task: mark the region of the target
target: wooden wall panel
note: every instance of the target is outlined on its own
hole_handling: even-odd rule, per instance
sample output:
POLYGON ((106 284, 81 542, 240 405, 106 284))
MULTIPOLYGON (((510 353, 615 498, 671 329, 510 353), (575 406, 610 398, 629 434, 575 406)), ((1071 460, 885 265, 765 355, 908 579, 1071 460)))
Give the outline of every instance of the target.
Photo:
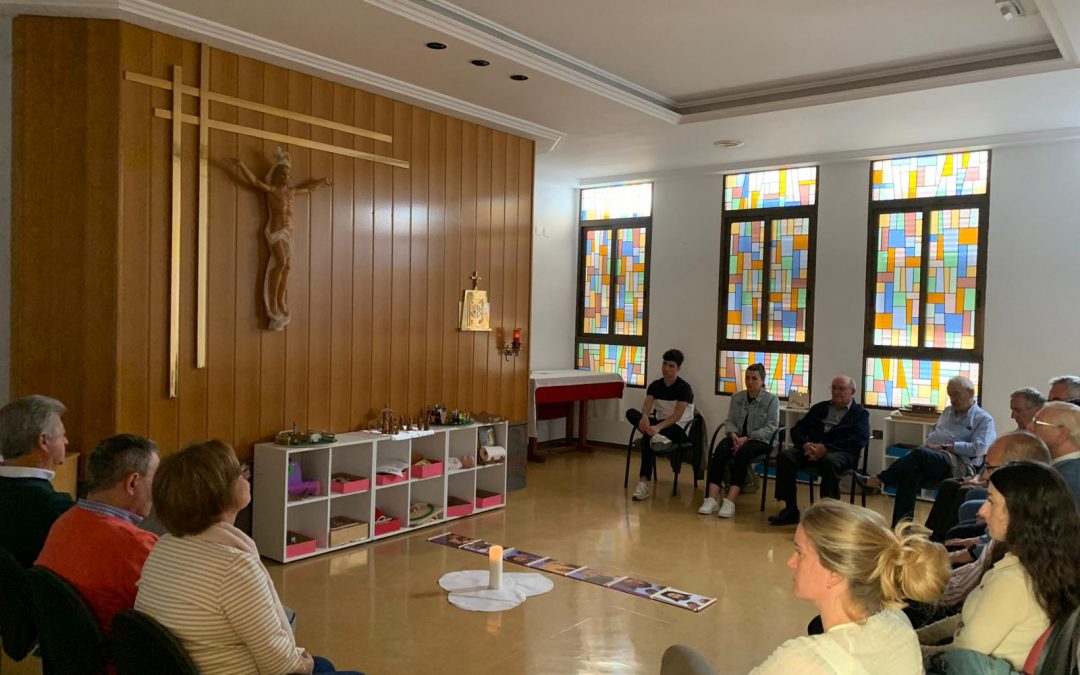
MULTIPOLYGON (((168 399, 168 356, 171 122, 153 117, 153 107, 170 108, 170 92, 122 80, 124 69, 170 80, 174 63, 183 66, 185 84, 199 87, 200 44, 111 21, 22 17, 15 21, 15 163, 13 255, 13 394, 48 392, 68 402, 72 440, 88 446, 116 430, 150 435, 167 452, 206 436, 223 438, 248 458, 253 444, 292 424, 343 431, 361 426, 387 404, 408 415, 430 402, 525 419, 528 373, 527 353, 507 363, 498 352, 517 326, 528 336, 533 142, 389 99, 216 49, 209 50, 211 90, 394 135, 392 144, 218 103, 211 104, 212 118, 409 160, 408 170, 290 146, 293 183, 326 176, 333 184, 296 198, 288 300, 292 320, 285 331, 267 332, 261 291, 267 262, 265 196, 238 181, 232 160, 240 157, 261 179, 270 165, 276 143, 219 131, 210 132, 208 367, 195 369, 198 129, 185 124, 182 148, 181 362, 178 399, 168 399), (458 302, 475 269, 492 302, 492 333, 461 333, 458 302), (52 266, 52 275, 34 275, 42 265, 52 266)), ((197 113, 197 101, 185 96, 185 112, 197 113)))

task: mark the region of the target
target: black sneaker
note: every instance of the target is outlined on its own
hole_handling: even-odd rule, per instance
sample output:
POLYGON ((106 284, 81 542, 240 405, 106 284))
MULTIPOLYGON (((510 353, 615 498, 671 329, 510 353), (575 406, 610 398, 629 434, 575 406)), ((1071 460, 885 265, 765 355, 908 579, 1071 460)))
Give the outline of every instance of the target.
POLYGON ((785 507, 777 515, 768 517, 769 524, 773 526, 778 526, 797 525, 800 521, 800 514, 799 510, 795 508, 785 507))

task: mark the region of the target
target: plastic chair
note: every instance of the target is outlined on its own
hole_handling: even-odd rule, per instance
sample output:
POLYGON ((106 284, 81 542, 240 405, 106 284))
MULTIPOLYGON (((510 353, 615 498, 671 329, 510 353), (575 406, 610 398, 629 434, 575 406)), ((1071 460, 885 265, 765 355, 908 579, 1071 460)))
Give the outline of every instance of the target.
POLYGON ((43 567, 35 566, 28 571, 31 591, 31 609, 38 631, 45 675, 98 675, 105 672, 107 648, 105 639, 97 620, 83 598, 74 587, 57 574, 43 567))
POLYGON ((26 570, 5 548, 0 548, 0 639, 4 653, 14 661, 21 661, 30 653, 36 641, 36 631, 30 611, 29 583, 26 570))
MULTIPOLYGON (((692 452, 695 446, 701 447, 707 434, 706 422, 700 412, 695 411, 694 416, 685 429, 686 437, 685 441, 670 444, 664 448, 654 449, 655 454, 659 457, 668 457, 674 473, 672 496, 678 496, 678 479, 681 467, 688 452, 692 452)), ((631 431, 627 445, 627 451, 624 475, 624 488, 628 487, 631 457, 634 441, 638 430, 635 426, 631 431)), ((700 466, 695 466, 693 472, 694 489, 696 490, 699 478, 700 466)), ((656 469, 654 464, 652 479, 656 482, 657 478, 656 469)))
POLYGON ((110 634, 113 658, 118 675, 139 675, 143 673, 154 673, 158 675, 198 675, 199 671, 177 638, 164 626, 148 615, 135 609, 127 609, 116 613, 110 625, 110 634))
POLYGON ((766 496, 768 491, 769 471, 771 461, 776 458, 783 447, 785 440, 787 428, 783 426, 779 426, 772 436, 769 443, 770 449, 761 459, 762 473, 760 511, 764 512, 766 504, 766 496))

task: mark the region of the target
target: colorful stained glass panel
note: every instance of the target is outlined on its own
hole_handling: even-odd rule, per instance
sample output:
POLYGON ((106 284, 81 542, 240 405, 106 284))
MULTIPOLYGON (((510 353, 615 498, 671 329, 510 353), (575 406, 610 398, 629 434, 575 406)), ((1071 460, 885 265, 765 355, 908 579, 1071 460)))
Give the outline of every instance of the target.
POLYGON ((652 203, 652 183, 636 184, 584 189, 581 192, 581 220, 586 221, 650 216, 652 203))
POLYGON ((988 186, 989 151, 979 151, 898 158, 875 161, 872 165, 872 201, 878 201, 932 197, 941 197, 986 194, 988 186))
POLYGON ((866 376, 863 398, 866 405, 893 408, 907 407, 913 404, 931 404, 942 410, 948 405, 947 386, 948 380, 955 376, 967 377, 978 386, 980 365, 975 363, 870 357, 866 363, 866 376))
POLYGON ((794 390, 808 392, 810 387, 810 354, 800 354, 770 353, 720 350, 719 354, 717 380, 719 393, 732 394, 744 388, 744 375, 746 368, 755 363, 764 363, 766 370, 766 389, 779 397, 786 397, 794 390))
POLYGON ((761 329, 760 325, 765 225, 763 221, 732 223, 729 245, 727 294, 726 335, 728 339, 759 339, 761 329))
POLYGON ((615 373, 621 374, 628 386, 642 386, 646 384, 645 377, 646 347, 637 346, 579 343, 577 346, 576 369, 598 372, 615 373))
POLYGON ((975 349, 975 322, 977 291, 977 263, 979 244, 979 212, 976 208, 930 212, 928 275, 926 283, 926 314, 924 346, 938 348, 975 349))
POLYGON ((616 249, 614 257, 615 271, 615 334, 641 336, 644 332, 645 284, 645 257, 647 233, 646 228, 627 228, 616 230, 616 249))
POLYGON ((809 269, 809 244, 810 226, 808 218, 773 220, 771 230, 771 246, 768 339, 773 341, 806 342, 806 317, 809 269))
POLYGON ((873 344, 881 346, 917 346, 918 340, 919 309, 921 286, 923 219, 921 212, 879 214, 875 290, 875 304, 873 344))
POLYGON ((611 229, 598 229, 585 232, 584 258, 585 272, 583 298, 583 321, 582 332, 607 334, 609 330, 610 313, 609 298, 610 293, 611 241, 611 229))
POLYGON ((817 167, 800 167, 789 169, 783 169, 726 175, 724 179, 724 210, 735 210, 814 205, 816 198, 816 187, 817 167))

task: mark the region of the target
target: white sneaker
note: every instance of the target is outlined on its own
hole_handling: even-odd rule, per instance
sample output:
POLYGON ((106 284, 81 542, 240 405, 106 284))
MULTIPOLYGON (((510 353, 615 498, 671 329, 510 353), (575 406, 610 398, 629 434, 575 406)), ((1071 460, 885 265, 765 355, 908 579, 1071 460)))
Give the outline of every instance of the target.
POLYGON ((633 493, 633 501, 643 501, 648 499, 651 495, 651 486, 646 481, 639 481, 633 493))
POLYGON ((719 509, 718 516, 722 518, 729 518, 734 516, 735 512, 735 505, 733 501, 725 498, 722 505, 719 509))
POLYGON ((710 515, 717 512, 720 507, 719 502, 715 499, 707 496, 698 511, 698 513, 704 515, 710 515))

